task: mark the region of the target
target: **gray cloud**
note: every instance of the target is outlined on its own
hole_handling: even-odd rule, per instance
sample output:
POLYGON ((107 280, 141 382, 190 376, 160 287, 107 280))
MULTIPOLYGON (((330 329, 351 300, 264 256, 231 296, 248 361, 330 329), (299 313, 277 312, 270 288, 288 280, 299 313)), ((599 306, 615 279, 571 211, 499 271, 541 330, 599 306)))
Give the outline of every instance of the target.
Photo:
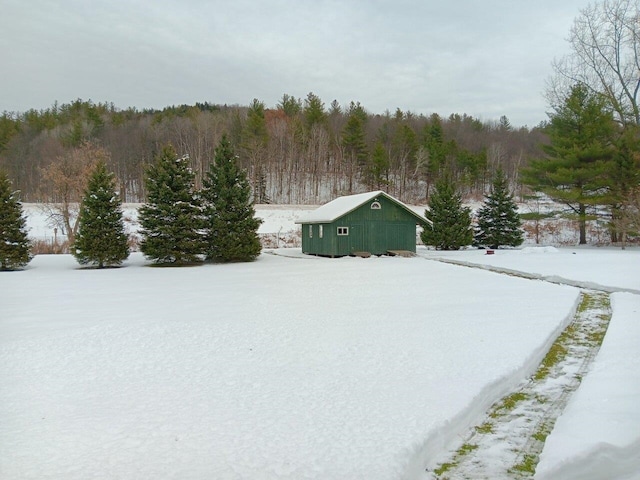
POLYGON ((201 101, 248 104, 255 97, 274 107, 284 92, 302 98, 312 90, 327 104, 336 99, 343 105, 359 100, 372 114, 399 108, 425 114, 466 113, 487 121, 507 115, 513 124, 533 126, 546 118, 543 91, 553 58, 567 51, 565 39, 573 20, 589 0, 543 0, 536 2, 510 0, 437 2, 433 1, 305 1, 301 0, 257 1, 184 1, 62 0, 57 2, 41 0, 5 0, 0 25, 0 48, 4 74, 0 82, 0 110, 19 111, 49 107, 54 101, 67 102, 77 98, 114 102, 118 107, 159 108, 168 105, 201 101))

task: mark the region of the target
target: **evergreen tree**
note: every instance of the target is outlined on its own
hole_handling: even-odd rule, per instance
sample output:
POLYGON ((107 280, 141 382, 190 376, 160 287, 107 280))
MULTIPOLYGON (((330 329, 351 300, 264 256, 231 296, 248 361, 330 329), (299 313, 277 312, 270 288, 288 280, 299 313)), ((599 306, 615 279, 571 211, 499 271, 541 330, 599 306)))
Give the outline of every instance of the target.
POLYGON ((11 183, 6 173, 0 171, 0 270, 5 271, 18 269, 23 267, 31 261, 30 244, 27 235, 26 224, 26 220, 23 215, 22 206, 17 197, 17 193, 12 191, 11 187, 11 183))
POLYGON ((354 180, 357 172, 367 164, 368 153, 365 130, 365 125, 367 118, 366 112, 359 103, 351 102, 346 123, 343 129, 341 139, 341 144, 343 148, 349 182, 348 187, 349 192, 353 192, 354 180))
POLYGON ((424 244, 434 246, 440 250, 459 250, 462 246, 471 245, 473 238, 473 233, 471 225, 471 210, 467 207, 463 207, 460 193, 455 192, 455 187, 452 181, 445 177, 437 181, 434 191, 430 197, 425 216, 432 221, 432 228, 426 226, 421 234, 421 238, 424 244))
POLYGON ((365 111, 359 103, 355 104, 351 102, 348 114, 348 118, 343 130, 341 143, 345 151, 345 155, 354 165, 365 166, 368 155, 365 131, 365 124, 367 120, 367 116, 365 111))
POLYGON ((202 219, 199 199, 194 190, 194 181, 195 175, 188 164, 188 156, 179 158, 171 145, 164 147, 154 163, 148 168, 145 183, 148 194, 148 202, 139 209, 139 220, 142 227, 142 239, 140 247, 145 256, 157 263, 170 264, 186 264, 199 261, 203 246, 200 230, 202 225, 202 219))
POLYGON ((221 262, 253 261, 260 253, 261 245, 257 233, 261 220, 255 217, 255 211, 251 200, 251 189, 245 171, 238 167, 235 153, 227 137, 223 136, 215 151, 215 158, 203 181, 204 187, 201 193, 204 203, 204 252, 207 260, 221 262))
POLYGON ((81 203, 78 221, 79 225, 72 250, 74 256, 81 265, 93 264, 100 268, 119 265, 129 256, 128 239, 125 232, 120 199, 115 191, 115 179, 113 174, 107 171, 106 164, 101 161, 96 166, 89 179, 87 188, 81 203))
POLYGON ((317 124, 323 124, 326 120, 326 114, 324 104, 318 96, 310 92, 304 102, 303 115, 306 129, 310 131, 313 126, 317 124))
POLYGON ((379 190, 381 190, 383 186, 387 186, 389 182, 388 178, 389 174, 390 165, 387 153, 381 141, 377 141, 375 145, 365 173, 366 183, 372 188, 379 190))
POLYGON ((614 172, 612 140, 615 128, 611 112, 607 109, 602 97, 592 94, 585 85, 578 84, 572 88, 571 93, 550 117, 551 121, 546 129, 550 139, 550 145, 543 147, 549 157, 532 161, 529 167, 523 170, 523 182, 538 191, 543 192, 556 201, 563 203, 577 216, 579 224, 579 244, 586 244, 586 236, 587 206, 605 205, 609 200, 608 196, 609 172, 614 172))
POLYGON ((292 96, 287 94, 283 94, 282 99, 277 105, 278 109, 283 111, 288 117, 292 118, 296 116, 302 109, 302 105, 300 100, 292 96))
POLYGON ((521 222, 513 196, 509 191, 506 176, 502 170, 498 169, 494 176, 490 192, 478 213, 478 222, 475 235, 475 242, 479 245, 484 245, 496 248, 503 246, 517 246, 523 243, 524 233, 521 226, 521 222))

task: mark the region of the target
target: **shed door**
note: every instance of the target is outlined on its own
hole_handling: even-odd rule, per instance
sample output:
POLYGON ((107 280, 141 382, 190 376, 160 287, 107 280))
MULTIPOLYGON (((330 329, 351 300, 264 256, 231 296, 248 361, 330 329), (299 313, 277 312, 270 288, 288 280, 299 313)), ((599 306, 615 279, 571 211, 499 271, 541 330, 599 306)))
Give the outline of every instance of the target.
POLYGON ((361 252, 366 250, 364 246, 364 230, 362 224, 355 224, 351 226, 349 234, 350 244, 350 252, 361 252))
POLYGON ((380 255, 385 253, 388 249, 386 242, 386 225, 382 222, 370 222, 369 226, 368 239, 368 247, 366 250, 376 255, 380 255))

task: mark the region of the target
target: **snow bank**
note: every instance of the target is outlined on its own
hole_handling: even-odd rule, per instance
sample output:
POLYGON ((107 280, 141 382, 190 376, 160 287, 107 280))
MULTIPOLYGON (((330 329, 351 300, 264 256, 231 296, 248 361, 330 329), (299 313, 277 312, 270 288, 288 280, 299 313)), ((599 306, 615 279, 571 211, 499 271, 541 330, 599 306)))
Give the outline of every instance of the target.
POLYGON ((495 250, 494 255, 486 255, 485 250, 435 251, 420 247, 417 252, 428 258, 441 258, 454 260, 469 265, 479 265, 500 269, 506 272, 525 272, 535 275, 541 279, 561 283, 565 282, 585 288, 593 288, 611 291, 627 291, 640 294, 640 276, 637 269, 640 264, 640 248, 632 247, 627 249, 583 247, 576 248, 534 247, 527 247, 520 249, 495 250))
POLYGON ((535 478, 540 480, 561 478, 567 480, 640 479, 640 361, 640 296, 619 293, 612 296, 613 316, 601 349, 590 371, 558 421, 547 440, 538 465, 535 478))
POLYGON ((556 247, 550 246, 545 246, 541 247, 525 247, 518 251, 522 254, 542 254, 555 253, 559 253, 559 251, 556 247))
POLYGON ((140 254, 134 254, 123 269, 80 270, 70 255, 37 256, 25 271, 0 275, 0 375, 3 381, 0 397, 0 477, 4 479, 166 478, 185 479, 387 479, 415 477, 452 435, 532 368, 574 307, 578 290, 416 259, 384 258, 302 259, 263 255, 254 263, 180 268, 147 268, 140 254))

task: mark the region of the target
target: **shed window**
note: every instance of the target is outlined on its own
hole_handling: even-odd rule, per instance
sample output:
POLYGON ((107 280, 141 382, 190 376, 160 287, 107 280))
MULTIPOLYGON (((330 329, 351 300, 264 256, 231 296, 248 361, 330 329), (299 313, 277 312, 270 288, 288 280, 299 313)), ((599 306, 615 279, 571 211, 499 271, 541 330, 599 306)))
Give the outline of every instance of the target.
POLYGON ((337 235, 342 236, 347 236, 349 233, 349 228, 347 227, 337 227, 337 235))
POLYGON ((313 238, 313 225, 309 225, 308 231, 309 235, 309 238, 313 238))
POLYGON ((323 238, 323 225, 319 225, 319 238, 323 238))
POLYGON ((370 209, 371 208, 373 210, 379 210, 381 209, 381 205, 378 201, 374 201, 371 205, 370 209))

